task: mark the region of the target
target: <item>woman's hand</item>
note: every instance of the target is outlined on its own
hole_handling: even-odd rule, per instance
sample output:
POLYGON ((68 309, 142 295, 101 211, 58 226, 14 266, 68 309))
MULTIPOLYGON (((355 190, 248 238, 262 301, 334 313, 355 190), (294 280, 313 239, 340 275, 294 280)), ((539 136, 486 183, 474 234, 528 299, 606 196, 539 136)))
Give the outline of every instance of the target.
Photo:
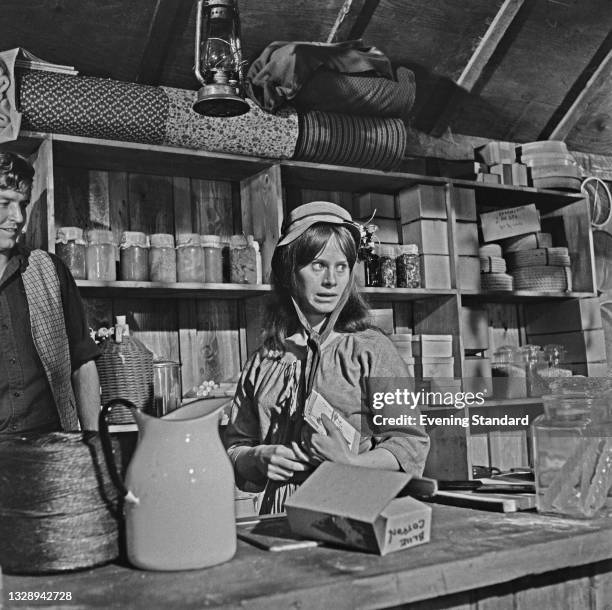
POLYGON ((305 438, 303 442, 306 452, 309 458, 318 462, 327 461, 335 462, 345 464, 353 464, 356 457, 351 451, 340 431, 336 427, 332 422, 330 418, 322 413, 321 420, 327 434, 313 432, 309 438, 305 438))
POLYGON ((288 481, 297 472, 303 472, 312 469, 313 466, 309 463, 307 456, 300 451, 300 455, 296 454, 295 449, 282 445, 260 445, 253 448, 253 455, 258 470, 268 478, 272 480, 281 481, 288 481))

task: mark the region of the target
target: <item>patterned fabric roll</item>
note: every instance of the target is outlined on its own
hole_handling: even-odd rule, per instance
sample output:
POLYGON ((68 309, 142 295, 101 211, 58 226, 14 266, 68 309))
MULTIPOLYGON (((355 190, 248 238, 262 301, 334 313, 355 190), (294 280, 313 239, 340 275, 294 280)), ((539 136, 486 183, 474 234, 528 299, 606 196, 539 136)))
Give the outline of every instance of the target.
POLYGON ((322 163, 387 170, 395 168, 401 161, 406 144, 406 130, 403 122, 399 119, 385 119, 313 111, 299 115, 299 135, 294 159, 322 163))
POLYGON ((162 144, 165 124, 168 113, 168 98, 160 88, 106 79, 68 75, 34 70, 22 72, 20 81, 20 106, 23 114, 22 128, 31 130, 154 144, 162 144))
POLYGON ((270 158, 291 158, 294 153, 298 136, 298 115, 293 109, 284 109, 275 114, 265 112, 249 99, 250 112, 236 117, 219 118, 202 116, 193 111, 192 107, 196 95, 196 91, 161 87, 169 102, 169 110, 164 132, 164 144, 197 149, 270 158))

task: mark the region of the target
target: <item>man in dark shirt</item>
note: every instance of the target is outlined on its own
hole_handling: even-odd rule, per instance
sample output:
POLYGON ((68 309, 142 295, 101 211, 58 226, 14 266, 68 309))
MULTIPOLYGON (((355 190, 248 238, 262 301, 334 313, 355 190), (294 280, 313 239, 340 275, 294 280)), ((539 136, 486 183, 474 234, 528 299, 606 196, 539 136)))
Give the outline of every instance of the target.
POLYGON ((24 158, 8 153, 0 153, 0 343, 0 434, 28 431, 45 432, 76 429, 96 430, 100 401, 98 375, 94 360, 99 354, 98 348, 89 336, 83 305, 73 278, 61 259, 40 250, 31 250, 17 243, 25 223, 34 170, 24 158))

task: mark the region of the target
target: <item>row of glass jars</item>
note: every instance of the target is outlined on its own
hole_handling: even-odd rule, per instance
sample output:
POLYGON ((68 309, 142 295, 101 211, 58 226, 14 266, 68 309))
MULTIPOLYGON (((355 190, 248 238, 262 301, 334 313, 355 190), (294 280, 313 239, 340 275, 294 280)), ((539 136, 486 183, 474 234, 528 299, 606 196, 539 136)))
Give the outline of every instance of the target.
POLYGON ((414 244, 402 245, 387 245, 381 244, 360 252, 360 262, 361 268, 358 269, 359 274, 363 273, 362 285, 376 287, 390 287, 417 288, 421 286, 420 262, 418 246, 414 244))
MULTIPOLYGON (((225 282, 254 284, 262 282, 261 271, 261 258, 258 242, 251 236, 237 235, 223 241, 219 235, 201 235, 194 233, 179 234, 176 243, 172 234, 153 234, 149 236, 141 232, 126 231, 122 233, 119 249, 119 279, 129 281, 220 283, 225 282)), ((82 229, 75 227, 64 227, 57 230, 56 253, 65 262, 75 279, 84 279, 102 281, 116 281, 117 277, 117 248, 112 231, 96 229, 87 231, 87 243, 84 238, 82 229)))

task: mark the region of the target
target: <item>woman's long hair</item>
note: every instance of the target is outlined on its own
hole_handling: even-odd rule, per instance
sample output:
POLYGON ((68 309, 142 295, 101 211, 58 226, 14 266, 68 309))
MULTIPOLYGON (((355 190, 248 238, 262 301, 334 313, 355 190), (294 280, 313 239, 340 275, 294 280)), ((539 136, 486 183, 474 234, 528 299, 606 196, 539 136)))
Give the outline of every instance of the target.
MULTIPOLYGON (((271 262, 272 272, 271 280, 274 288, 274 299, 267 311, 263 334, 263 341, 265 349, 285 352, 285 338, 295 332, 300 326, 291 298, 298 294, 297 271, 314 260, 332 238, 336 239, 352 270, 357 260, 357 247, 354 239, 349 230, 342 226, 321 222, 310 227, 293 242, 275 249, 271 262)), ((339 332, 354 332, 374 327, 368 322, 368 309, 355 284, 353 274, 351 275, 348 298, 333 329, 339 332)))

